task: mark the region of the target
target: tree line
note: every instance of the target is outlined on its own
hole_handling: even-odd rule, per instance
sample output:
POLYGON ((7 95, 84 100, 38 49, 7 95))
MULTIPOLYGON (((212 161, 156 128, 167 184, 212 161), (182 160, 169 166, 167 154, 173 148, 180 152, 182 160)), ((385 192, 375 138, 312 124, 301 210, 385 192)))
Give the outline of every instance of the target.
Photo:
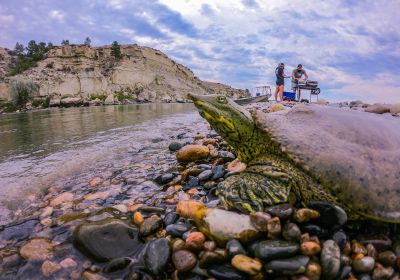
MULTIPOLYGON (((55 46, 51 42, 47 43, 43 42, 36 43, 36 40, 30 40, 25 48, 21 43, 17 42, 14 48, 14 54, 16 54, 17 58, 13 67, 12 66, 9 75, 12 76, 21 73, 28 69, 37 65, 37 62, 46 58, 45 54, 55 46)), ((120 46, 117 41, 114 41, 111 46, 111 55, 115 57, 118 60, 122 58, 120 46)), ((89 46, 91 45, 91 39, 87 36, 83 44, 89 46)), ((65 39, 61 41, 62 46, 70 45, 69 40, 65 39)))

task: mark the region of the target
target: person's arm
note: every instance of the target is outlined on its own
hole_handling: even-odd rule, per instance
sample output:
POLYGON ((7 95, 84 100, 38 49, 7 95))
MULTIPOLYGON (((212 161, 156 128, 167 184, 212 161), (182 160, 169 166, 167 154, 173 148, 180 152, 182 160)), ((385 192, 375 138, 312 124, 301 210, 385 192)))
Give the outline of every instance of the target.
POLYGON ((291 76, 292 80, 296 80, 295 76, 293 70, 291 76))
POLYGON ((306 80, 308 80, 308 76, 306 72, 307 71, 304 71, 304 75, 306 80))

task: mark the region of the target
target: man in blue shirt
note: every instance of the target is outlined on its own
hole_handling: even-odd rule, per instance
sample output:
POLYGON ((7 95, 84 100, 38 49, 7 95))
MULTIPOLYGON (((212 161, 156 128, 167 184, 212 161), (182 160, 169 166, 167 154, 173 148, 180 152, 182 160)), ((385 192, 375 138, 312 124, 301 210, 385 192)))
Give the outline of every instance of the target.
POLYGON ((298 96, 297 100, 299 100, 300 102, 301 94, 300 90, 298 87, 299 81, 302 77, 304 74, 304 79, 307 80, 308 78, 308 76, 306 72, 302 67, 302 64, 298 64, 298 67, 292 71, 292 76, 291 74, 292 82, 292 89, 294 93, 298 92, 298 96))
POLYGON ((278 102, 277 97, 279 91, 280 100, 282 103, 283 99, 284 83, 285 74, 284 73, 284 63, 279 63, 277 68, 275 69, 276 79, 275 99, 276 102, 278 102))

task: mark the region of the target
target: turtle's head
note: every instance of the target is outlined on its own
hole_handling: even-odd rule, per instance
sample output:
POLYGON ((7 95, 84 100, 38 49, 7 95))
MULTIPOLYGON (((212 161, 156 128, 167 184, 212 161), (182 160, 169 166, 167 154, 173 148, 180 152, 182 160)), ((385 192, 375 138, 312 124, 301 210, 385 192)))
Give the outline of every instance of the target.
POLYGON ((259 143, 258 130, 249 112, 239 105, 230 99, 222 95, 199 95, 189 94, 188 96, 194 103, 198 109, 201 116, 207 120, 215 131, 219 134, 237 151, 239 159, 246 162, 256 155, 258 149, 256 148, 259 143))

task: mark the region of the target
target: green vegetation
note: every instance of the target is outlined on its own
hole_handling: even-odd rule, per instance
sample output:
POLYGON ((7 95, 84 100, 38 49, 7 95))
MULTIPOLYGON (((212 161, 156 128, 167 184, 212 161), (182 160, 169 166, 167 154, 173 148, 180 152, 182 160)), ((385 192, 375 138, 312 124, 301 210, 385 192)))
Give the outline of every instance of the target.
POLYGON ((35 40, 31 40, 26 48, 21 44, 17 42, 15 46, 14 51, 17 56, 16 62, 13 66, 8 74, 9 76, 13 76, 19 74, 32 67, 36 66, 38 61, 45 59, 45 55, 53 46, 51 42, 46 45, 43 41, 37 44, 35 40))
POLYGON ((120 46, 117 41, 115 41, 112 43, 111 50, 111 55, 115 57, 118 60, 122 58, 122 54, 121 51, 120 46))
POLYGON ((124 100, 134 101, 135 99, 135 97, 131 94, 133 93, 125 92, 125 93, 122 91, 116 91, 114 92, 114 96, 118 101, 122 102, 124 100))
POLYGON ((91 39, 88 37, 87 36, 84 42, 84 45, 89 46, 91 45, 91 39))
POLYGON ((70 45, 70 44, 69 40, 64 40, 66 39, 62 40, 61 45, 64 46, 70 45))
POLYGON ((17 109, 14 105, 13 103, 5 101, 6 100, 0 100, 0 111, 3 110, 5 110, 3 111, 8 113, 12 112, 15 112, 17 109))
POLYGON ((45 99, 34 99, 32 102, 32 106, 35 107, 39 107, 48 108, 50 105, 50 97, 46 97, 45 99))
POLYGON ((91 97, 90 95, 90 100, 93 100, 98 99, 102 101, 105 101, 107 97, 107 95, 92 95, 91 97))
POLYGON ((38 94, 39 87, 34 83, 30 81, 24 81, 15 79, 10 82, 11 86, 10 89, 12 102, 15 107, 19 109, 24 107, 28 101, 32 100, 34 95, 38 94))

